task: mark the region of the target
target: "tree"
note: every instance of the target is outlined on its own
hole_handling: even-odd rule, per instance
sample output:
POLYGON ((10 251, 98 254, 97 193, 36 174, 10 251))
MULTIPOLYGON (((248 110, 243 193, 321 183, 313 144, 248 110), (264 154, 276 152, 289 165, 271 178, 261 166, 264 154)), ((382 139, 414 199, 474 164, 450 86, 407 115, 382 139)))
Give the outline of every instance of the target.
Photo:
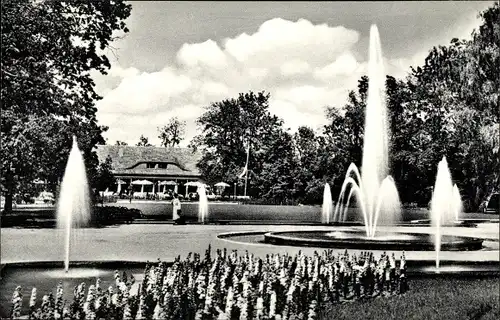
POLYGON ((87 165, 91 170, 97 166, 97 158, 92 149, 97 144, 103 144, 102 132, 108 129, 97 124, 95 103, 100 97, 95 91, 95 84, 91 77, 91 71, 97 71, 105 74, 110 65, 108 59, 101 51, 107 49, 117 32, 128 33, 124 20, 130 15, 131 7, 120 0, 109 2, 97 2, 77 1, 73 2, 16 0, 1 2, 2 58, 1 66, 2 78, 1 94, 2 98, 1 129, 1 183, 6 194, 5 211, 11 210, 13 195, 22 184, 29 183, 36 177, 45 177, 54 189, 63 174, 66 160, 72 143, 72 136, 76 135, 87 165))
POLYGON ((499 108, 498 98, 500 94, 498 75, 500 64, 499 56, 500 24, 498 17, 500 11, 498 3, 479 14, 483 22, 478 30, 474 30, 471 41, 453 39, 450 45, 434 47, 426 58, 424 66, 413 69, 407 84, 411 94, 407 107, 411 121, 409 128, 413 128, 413 133, 405 132, 407 136, 412 137, 414 150, 408 150, 411 156, 413 167, 419 169, 418 181, 423 181, 428 187, 434 184, 437 164, 443 155, 447 157, 453 178, 460 188, 468 210, 476 211, 483 200, 492 192, 499 187, 499 168, 498 143, 489 136, 498 136, 499 108))
POLYGON ((307 167, 311 167, 313 164, 313 162, 316 157, 318 146, 315 132, 309 127, 305 126, 300 126, 297 131, 294 135, 295 147, 297 152, 298 158, 302 166, 307 167))
POLYGON ((358 82, 358 87, 357 91, 349 91, 347 103, 340 110, 333 107, 327 107, 327 117, 330 123, 323 128, 322 136, 319 139, 319 145, 317 170, 315 175, 316 181, 311 184, 317 197, 318 195, 318 188, 323 187, 326 182, 330 182, 332 187, 332 194, 336 195, 340 193, 340 188, 349 164, 354 163, 360 168, 362 157, 366 102, 368 89, 368 76, 362 76, 358 82))
POLYGON ((138 146, 142 146, 146 147, 151 146, 153 145, 148 142, 148 138, 143 136, 142 134, 140 138, 139 137, 139 142, 135 145, 138 146))
POLYGON ((466 104, 481 112, 484 117, 484 121, 490 123, 498 123, 500 115, 499 98, 500 100, 500 79, 498 72, 500 65, 500 5, 497 0, 493 5, 482 12, 479 15, 483 22, 479 27, 472 32, 472 39, 463 46, 463 54, 465 58, 465 66, 462 65, 459 74, 461 81, 462 94, 466 104))
MULTIPOLYGON (((423 123, 418 114, 420 108, 412 108, 416 105, 411 105, 411 93, 405 81, 397 79, 391 76, 386 76, 386 103, 388 111, 390 140, 390 149, 389 161, 390 173, 393 177, 397 185, 400 198, 402 202, 419 202, 417 198, 425 198, 425 194, 420 191, 426 190, 427 184, 420 185, 422 174, 416 163, 419 159, 415 146, 418 141, 414 141, 415 137, 419 137, 419 133, 423 123)), ((426 204, 429 200, 421 202, 426 204)))
POLYGON ((115 144, 115 145, 120 146, 125 146, 129 145, 125 142, 117 140, 115 144))
POLYGON ((313 130, 306 126, 300 126, 294 135, 293 140, 296 153, 296 164, 294 176, 294 187, 298 200, 305 203, 309 202, 306 190, 309 182, 315 179, 317 174, 319 156, 318 153, 320 147, 318 143, 319 142, 318 138, 313 130))
MULTIPOLYGON (((242 124, 240 114, 243 110, 236 99, 227 99, 222 101, 213 103, 207 107, 206 112, 196 121, 203 132, 192 140, 204 154, 198 165, 203 175, 210 182, 215 183, 219 181, 236 182, 238 176, 245 164, 246 159, 246 155, 244 143, 244 124, 242 124)), ((255 150, 251 150, 252 154, 255 150)))
POLYGON ((111 156, 108 156, 104 161, 100 162, 96 169, 95 174, 89 176, 89 181, 97 190, 101 191, 114 186, 116 181, 116 179, 112 172, 113 168, 111 156))
POLYGON ((293 142, 293 137, 289 133, 279 129, 272 138, 269 150, 266 154, 262 170, 260 177, 262 178, 259 184, 260 191, 260 195, 269 199, 273 199, 279 203, 283 203, 293 199, 296 191, 294 187, 295 179, 294 172, 296 168, 296 160, 293 142))
POLYGON ((484 21, 472 34, 472 38, 462 50, 466 63, 459 73, 461 84, 459 92, 469 110, 462 119, 467 121, 461 129, 469 132, 462 139, 470 145, 460 145, 469 151, 463 153, 464 160, 474 157, 473 159, 471 176, 467 178, 468 196, 472 207, 475 211, 483 201, 492 193, 500 189, 500 172, 498 144, 500 116, 500 78, 497 73, 500 68, 500 22, 498 18, 500 14, 500 4, 496 2, 478 15, 484 21))
POLYGON ((158 128, 159 136, 161 142, 161 146, 168 147, 174 147, 179 144, 184 139, 186 123, 185 121, 181 121, 176 117, 174 117, 169 120, 168 124, 162 127, 163 128, 158 128))
POLYGON ((357 93, 352 90, 349 94, 348 102, 344 107, 345 129, 348 141, 346 146, 351 158, 349 162, 354 162, 359 168, 361 164, 363 148, 366 104, 368 91, 368 76, 362 76, 358 83, 358 88, 357 93))
POLYGON ((254 93, 251 91, 245 94, 241 93, 237 99, 227 99, 213 103, 207 107, 205 112, 197 121, 203 133, 193 139, 203 154, 198 166, 202 174, 210 184, 221 181, 236 182, 246 163, 246 146, 250 147, 249 176, 248 194, 254 196, 262 196, 266 191, 261 186, 263 179, 263 170, 273 151, 273 144, 282 130, 282 121, 275 116, 270 114, 268 101, 271 96, 265 92, 254 93))

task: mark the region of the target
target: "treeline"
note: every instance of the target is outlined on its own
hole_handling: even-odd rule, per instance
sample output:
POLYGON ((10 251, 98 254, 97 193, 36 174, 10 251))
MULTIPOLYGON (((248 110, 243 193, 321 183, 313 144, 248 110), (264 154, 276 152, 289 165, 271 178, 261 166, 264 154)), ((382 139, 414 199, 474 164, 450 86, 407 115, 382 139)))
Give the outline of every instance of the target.
MULTIPOLYGON (((108 59, 96 49, 106 49, 115 38, 113 33, 123 34, 128 32, 125 22, 131 11, 131 6, 121 1, 88 5, 71 3, 71 14, 58 2, 5 1, 1 3, 2 48, 2 87, 0 185, 5 201, 5 211, 12 210, 13 195, 30 193, 35 179, 47 181, 49 189, 55 191, 63 174, 73 135, 77 136, 80 148, 84 154, 90 184, 101 191, 114 180, 110 172, 112 165, 108 159, 99 164, 94 147, 105 142, 101 134, 108 129, 97 123, 95 102, 101 98, 96 92, 91 70, 105 74, 110 66, 108 59), (74 44, 73 38, 85 39, 85 45, 74 44), (80 25, 81 19, 89 20, 83 29, 80 25)), ((477 210, 484 199, 499 187, 499 146, 500 36, 499 3, 495 3, 481 14, 482 24, 468 41, 453 39, 449 45, 431 49, 423 66, 412 68, 406 78, 398 79, 388 76, 386 84, 391 131, 391 170, 403 201, 426 204, 430 197, 438 163, 443 155, 447 157, 453 178, 460 188, 468 210, 477 210)), ((349 93, 348 101, 342 109, 327 109, 328 125, 318 131, 302 126, 294 135, 284 128, 282 120, 269 113, 269 93, 252 92, 211 104, 198 120, 202 133, 189 144, 204 153, 198 167, 210 183, 222 181, 235 182, 245 166, 247 145, 250 150, 248 195, 280 202, 316 203, 321 201, 324 183, 329 182, 336 196, 349 163, 361 164, 364 118, 368 79, 362 76, 357 89, 349 93)), ((163 146, 177 146, 182 139, 184 124, 178 120, 158 129, 163 146)), ((150 145, 146 137, 141 137, 138 145, 150 145)))
MULTIPOLYGON (((499 147, 500 37, 499 3, 495 4, 480 14, 482 25, 473 32, 470 40, 453 39, 449 45, 431 48, 423 66, 412 68, 406 78, 402 79, 386 76, 386 100, 390 125, 390 171, 396 182, 402 201, 426 205, 430 199, 439 161, 443 156, 447 157, 454 182, 458 184, 467 210, 478 210, 481 204, 499 185, 499 147)), ((209 183, 243 181, 238 178, 246 163, 246 147, 250 147, 248 195, 280 202, 320 203, 324 184, 330 183, 333 195, 338 195, 348 166, 352 161, 359 167, 361 163, 363 143, 364 119, 369 79, 364 75, 358 82, 358 88, 349 92, 348 101, 341 109, 327 108, 328 125, 316 132, 308 127, 300 127, 294 135, 284 128, 283 121, 269 112, 269 92, 241 93, 237 98, 212 103, 197 121, 203 132, 192 140, 191 146, 202 149, 203 157, 197 166, 209 183)))

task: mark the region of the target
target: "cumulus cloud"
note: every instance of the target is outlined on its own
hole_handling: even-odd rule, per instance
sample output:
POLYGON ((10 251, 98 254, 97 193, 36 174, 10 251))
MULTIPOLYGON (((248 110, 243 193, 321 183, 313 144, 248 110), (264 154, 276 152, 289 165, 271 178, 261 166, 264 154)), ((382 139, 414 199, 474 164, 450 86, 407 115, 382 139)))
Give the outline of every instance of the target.
MULTIPOLYGON (((198 43, 186 43, 179 48, 174 62, 155 72, 143 72, 135 68, 113 65, 109 75, 111 87, 102 89, 104 97, 98 104, 98 120, 111 128, 105 135, 110 143, 119 140, 135 144, 142 133, 155 144, 159 144, 156 128, 168 122, 169 118, 176 116, 187 122, 186 145, 196 132, 196 120, 210 103, 237 96, 241 92, 266 90, 271 93, 270 110, 285 121, 285 126, 293 130, 302 124, 317 128, 326 123, 324 106, 340 106, 345 103, 348 90, 355 89, 358 78, 366 72, 366 61, 358 61, 353 53, 360 37, 359 32, 340 26, 330 26, 326 24, 315 24, 303 19, 292 21, 276 18, 264 22, 254 34, 244 33, 217 43, 211 39, 198 43)), ((405 70, 412 59, 387 62, 393 70, 405 70)))
POLYGON ((333 62, 321 68, 316 69, 314 74, 318 79, 328 80, 340 76, 349 75, 356 72, 362 71, 363 66, 361 65, 351 53, 346 52, 341 55, 333 62))
POLYGON ((301 59, 314 60, 318 63, 330 61, 338 55, 348 49, 358 41, 359 37, 359 33, 354 30, 350 30, 343 27, 331 27, 325 24, 314 25, 309 21, 301 19, 296 22, 289 21, 280 18, 277 18, 264 22, 256 33, 249 35, 245 33, 233 39, 227 39, 224 50, 241 63, 252 64, 283 65, 282 64, 295 59, 301 59))
POLYGON ((292 60, 282 64, 280 68, 281 70, 282 75, 286 77, 289 76, 297 74, 303 74, 307 73, 310 69, 310 65, 306 61, 298 60, 292 60))
POLYGON ((210 39, 202 43, 188 44, 184 44, 179 51, 177 55, 177 58, 180 64, 190 67, 199 66, 197 65, 204 66, 210 68, 214 68, 221 69, 227 66, 227 58, 223 51, 220 48, 217 43, 210 39))
POLYGON ((161 111, 162 107, 167 105, 173 100, 180 97, 191 88, 192 82, 190 78, 177 72, 169 67, 157 72, 136 74, 123 78, 120 84, 113 90, 106 94, 100 106, 102 112, 110 112, 119 111, 125 113, 139 114, 146 113, 153 111, 161 111))

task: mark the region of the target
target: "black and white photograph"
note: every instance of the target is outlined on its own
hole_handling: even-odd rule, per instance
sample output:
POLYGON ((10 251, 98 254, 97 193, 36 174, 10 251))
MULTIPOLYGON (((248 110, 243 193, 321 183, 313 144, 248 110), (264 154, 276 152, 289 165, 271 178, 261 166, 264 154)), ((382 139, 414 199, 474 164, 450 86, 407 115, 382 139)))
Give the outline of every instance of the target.
POLYGON ((0 227, 0 319, 207 320, 299 320, 364 319, 487 320, 500 319, 500 1, 141 1, 107 0, 1 0, 0 227))

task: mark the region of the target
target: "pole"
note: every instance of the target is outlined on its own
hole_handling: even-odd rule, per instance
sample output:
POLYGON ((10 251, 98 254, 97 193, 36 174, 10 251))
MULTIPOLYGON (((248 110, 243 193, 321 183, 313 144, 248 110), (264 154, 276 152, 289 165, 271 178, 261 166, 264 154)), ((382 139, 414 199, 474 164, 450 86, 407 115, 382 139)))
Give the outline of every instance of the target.
POLYGON ((248 172, 249 157, 250 153, 250 146, 249 144, 248 148, 246 164, 247 164, 246 167, 247 168, 245 176, 245 180, 244 195, 246 198, 247 192, 247 188, 248 172))
POLYGON ((234 200, 236 200, 236 190, 237 184, 235 181, 234 186, 234 200))

